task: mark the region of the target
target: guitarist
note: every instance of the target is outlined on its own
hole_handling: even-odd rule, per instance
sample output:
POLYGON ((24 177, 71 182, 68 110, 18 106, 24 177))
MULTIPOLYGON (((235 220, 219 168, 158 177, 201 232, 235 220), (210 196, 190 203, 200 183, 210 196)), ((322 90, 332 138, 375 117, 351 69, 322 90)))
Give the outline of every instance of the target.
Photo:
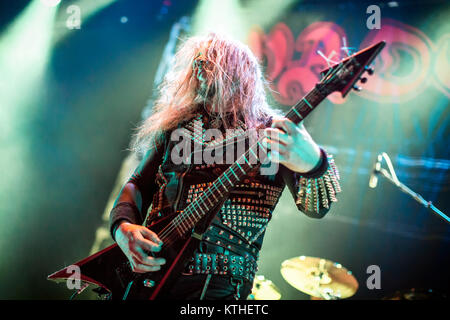
MULTIPOLYGON (((174 63, 160 88, 160 96, 155 104, 153 112, 141 125, 133 139, 132 149, 142 161, 120 192, 110 214, 110 233, 130 262, 132 270, 137 273, 153 272, 164 268, 165 260, 158 256, 162 242, 149 226, 151 222, 162 218, 169 212, 180 211, 193 200, 232 163, 212 162, 176 161, 180 154, 177 149, 181 145, 173 132, 182 132, 183 137, 205 150, 216 144, 220 147, 228 147, 250 131, 259 128, 265 137, 262 144, 267 152, 267 158, 279 166, 275 174, 262 174, 262 170, 253 170, 229 193, 204 234, 202 240, 190 259, 184 262, 184 270, 164 297, 175 299, 246 299, 250 292, 257 267, 258 254, 263 242, 264 232, 284 188, 287 184, 299 210, 313 218, 321 218, 326 214, 340 189, 338 173, 330 156, 314 142, 302 124, 298 125, 283 117, 267 104, 265 96, 266 85, 256 58, 248 48, 242 44, 216 34, 210 34, 205 37, 193 37, 184 42, 175 57, 174 63), (224 136, 206 140, 204 133, 213 128, 224 136)), ((221 153, 215 149, 216 155, 221 153)))

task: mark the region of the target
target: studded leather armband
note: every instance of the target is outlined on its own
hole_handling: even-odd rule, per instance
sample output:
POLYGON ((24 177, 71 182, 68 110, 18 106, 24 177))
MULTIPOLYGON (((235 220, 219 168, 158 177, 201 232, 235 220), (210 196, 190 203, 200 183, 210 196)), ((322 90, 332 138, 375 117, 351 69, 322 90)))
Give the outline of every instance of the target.
POLYGON ((319 213, 320 209, 324 208, 329 209, 331 202, 337 202, 336 194, 342 191, 339 183, 340 177, 332 155, 328 155, 325 151, 322 150, 322 164, 314 172, 302 175, 299 175, 297 182, 297 189, 296 204, 300 206, 304 211, 319 213))

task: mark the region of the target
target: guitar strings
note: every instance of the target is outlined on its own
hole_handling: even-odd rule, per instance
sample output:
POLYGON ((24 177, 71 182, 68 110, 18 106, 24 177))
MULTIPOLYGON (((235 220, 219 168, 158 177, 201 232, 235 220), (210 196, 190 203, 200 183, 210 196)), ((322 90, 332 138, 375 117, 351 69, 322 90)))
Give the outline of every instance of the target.
MULTIPOLYGON (((182 229, 181 235, 174 232, 178 231, 180 226, 185 227, 183 222, 187 219, 194 213, 196 212, 195 205, 197 203, 198 208, 203 211, 199 203, 196 202, 205 202, 204 198, 208 198, 209 196, 213 195, 213 189, 216 188, 216 190, 220 192, 218 188, 219 187, 215 187, 215 181, 212 186, 208 187, 206 191, 196 200, 189 205, 164 228, 161 230, 160 235, 161 240, 163 240, 164 246, 170 245, 176 240, 178 235, 182 236, 185 232, 191 228, 188 221, 186 221, 188 228, 185 230, 182 229)), ((340 65, 332 72, 326 75, 328 79, 324 80, 326 84, 330 82, 338 72, 353 60, 353 57, 349 57, 351 58, 345 63, 340 65)), ((287 118, 291 118, 295 115, 298 116, 294 109, 298 106, 293 106, 286 115, 287 118)), ((318 94, 314 91, 307 95, 308 100, 312 99, 317 98, 318 94)), ((244 176, 241 172, 237 172, 239 176, 237 182, 244 176)), ((259 144, 262 139, 259 139, 257 143, 250 148, 249 150, 259 144)), ((224 173, 226 175, 227 171, 229 171, 231 167, 229 167, 224 173)), ((241 158, 245 156, 250 151, 247 151, 241 158)), ((301 122, 304 119, 300 119, 301 122)), ((301 99, 303 100, 307 98, 301 99)))
MULTIPOLYGON (((191 214, 196 212, 195 206, 196 202, 194 202, 186 208, 181 214, 174 218, 170 225, 166 226, 161 232, 161 236, 164 237, 170 236, 174 229, 179 230, 178 228, 180 225, 184 228, 185 227, 183 221, 190 218, 191 214)), ((242 177, 246 175, 247 173, 242 174, 242 171, 235 171, 231 169, 234 166, 230 166, 223 174, 225 175, 228 181, 230 181, 232 188, 235 183, 240 181, 242 177), (236 182, 231 182, 229 178, 235 179, 230 175, 232 170, 233 175, 238 176, 236 182)), ((215 182, 202 195, 197 202, 201 202, 206 203, 204 198, 208 199, 210 195, 213 195, 213 188, 220 192, 219 188, 215 186, 215 182)), ((258 145, 260 146, 260 144, 263 138, 261 137, 256 143, 249 148, 249 149, 240 159, 244 157, 249 157, 249 152, 253 149, 258 145)), ((184 233, 192 227, 186 220, 187 227, 186 230, 182 230, 184 233)), ((203 211, 200 203, 197 203, 198 208, 203 211)), ((255 166, 251 167, 249 168, 255 168, 255 166)), ((220 180, 222 185, 226 188, 220 180)), ((248 161, 246 162, 250 165, 248 161)))
MULTIPOLYGON (((161 237, 166 237, 169 239, 175 230, 179 230, 178 227, 180 226, 184 227, 183 219, 190 219, 191 214, 196 212, 195 205, 197 203, 198 208, 201 209, 201 205, 196 202, 202 202, 206 203, 205 200, 210 197, 214 193, 213 188, 220 192, 219 187, 216 187, 214 183, 208 188, 196 201, 192 203, 187 207, 185 209, 182 213, 173 219, 172 222, 161 231, 161 237)), ((245 175, 241 172, 237 173, 238 178, 237 182, 245 175)), ((224 173, 225 175, 229 171, 229 167, 224 173)), ((186 222, 188 229, 190 228, 189 224, 190 223, 186 222)), ((184 234, 188 230, 182 230, 184 234)))
MULTIPOLYGON (((170 224, 163 229, 160 233, 160 237, 164 244, 165 245, 169 245, 178 238, 176 236, 182 236, 186 231, 190 229, 189 222, 185 221, 188 227, 180 234, 176 233, 179 229, 180 225, 184 229, 185 227, 183 222, 187 219, 190 219, 191 214, 196 212, 195 203, 201 211, 200 202, 205 202, 205 198, 207 198, 213 194, 213 189, 215 188, 220 192, 217 187, 213 184, 196 201, 192 203, 179 215, 174 218, 170 224)), ((286 114, 286 117, 291 118, 295 115, 293 108, 286 114)), ((316 98, 316 95, 313 91, 311 95, 308 99, 316 98)), ((256 144, 250 148, 253 148, 262 141, 262 137, 256 144)), ((239 181, 244 175, 239 171, 239 181)), ((230 170, 228 169, 223 173, 226 174, 230 170)))
MULTIPOLYGON (((163 229, 160 233, 160 237, 165 245, 169 245, 176 240, 178 235, 181 236, 188 230, 191 228, 190 223, 184 220, 189 219, 195 211, 196 213, 195 204, 197 204, 198 208, 203 211, 199 202, 205 202, 205 198, 207 198, 213 194, 213 189, 215 188, 220 192, 214 183, 196 200, 196 201, 192 203, 179 215, 174 218, 170 224, 163 229), (180 226, 182 227, 182 233, 177 235, 176 231, 178 231, 180 226), (183 225, 186 224, 187 228, 183 225)), ((296 115, 293 107, 286 115, 286 117, 291 118, 296 115)), ((316 95, 313 91, 308 99, 316 98, 316 95)), ((263 139, 259 139, 259 140, 252 148, 256 146, 263 139)), ((240 171, 239 174, 239 179, 241 179, 243 175, 240 171)), ((226 174, 230 170, 228 169, 223 173, 226 174)))
MULTIPOLYGON (((196 212, 195 206, 196 202, 193 202, 179 215, 173 219, 171 223, 162 230, 161 231, 161 237, 167 237, 171 235, 175 230, 179 230, 178 227, 181 226, 185 228, 184 222, 186 219, 190 219, 191 214, 196 212)), ((201 201, 201 202, 206 203, 204 198, 207 198, 214 193, 213 188, 220 192, 219 187, 216 186, 214 182, 200 197, 197 202, 201 201)), ((240 159, 243 157, 248 157, 249 155, 250 149, 252 149, 261 142, 262 138, 260 138, 240 159)), ((234 175, 239 175, 238 179, 235 183, 241 180, 241 179, 246 173, 244 174, 240 171, 233 171, 234 175)), ((227 178, 230 177, 233 179, 231 175, 227 175, 227 173, 230 174, 232 166, 231 166, 223 173, 227 178)), ((182 230, 184 234, 191 227, 187 221, 186 222, 187 227, 186 230, 182 230)), ((201 205, 197 203, 198 209, 202 210, 201 205)), ((232 188, 233 183, 230 181, 232 188)), ((222 182, 222 185, 226 188, 222 182)))

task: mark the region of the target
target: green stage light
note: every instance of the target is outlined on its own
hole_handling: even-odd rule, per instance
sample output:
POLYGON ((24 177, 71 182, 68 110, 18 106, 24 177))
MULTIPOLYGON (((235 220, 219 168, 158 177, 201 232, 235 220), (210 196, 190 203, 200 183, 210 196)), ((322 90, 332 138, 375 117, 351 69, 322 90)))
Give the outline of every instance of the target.
POLYGON ((61 1, 62 0, 41 0, 41 4, 42 3, 47 6, 52 7, 54 7, 58 5, 61 1))
MULTIPOLYGON (((82 29, 84 24, 91 18, 105 8, 111 5, 118 0, 80 0, 72 2, 66 7, 62 10, 59 11, 58 16, 56 20, 63 23, 59 23, 54 35, 53 39, 53 43, 57 43, 72 33, 77 31, 78 29, 82 29), (79 20, 79 27, 73 28, 69 28, 67 23, 68 19, 74 19, 79 20)), ((71 24, 69 21, 69 25, 71 24)))
MULTIPOLYGON (((51 45, 51 39, 57 7, 44 6, 39 0, 34 0, 26 7, 4 31, 0 36, 0 142, 2 153, 0 159, 1 176, 0 185, 0 217, 10 220, 8 228, 5 224, 0 226, 0 234, 8 233, 10 229, 15 229, 20 219, 17 213, 24 209, 23 195, 33 191, 28 189, 36 174, 33 168, 33 155, 31 151, 31 128, 36 115, 39 111, 39 101, 43 91, 42 80, 48 61, 51 45)), ((1 247, 2 252, 7 248, 1 247)))
POLYGON ((250 29, 255 25, 262 27, 268 27, 273 23, 285 12, 298 2, 297 0, 281 0, 275 2, 271 0, 253 0, 242 5, 239 0, 200 0, 193 15, 192 32, 194 35, 203 34, 210 32, 216 32, 226 34, 238 40, 246 42, 250 29))
POLYGON ((0 121, 4 122, 0 129, 3 136, 7 136, 11 131, 16 119, 24 118, 22 112, 29 114, 29 110, 25 110, 31 90, 39 81, 47 65, 51 44, 51 39, 54 22, 56 7, 52 7, 42 6, 39 0, 35 0, 28 5, 24 10, 2 34, 0 38, 0 93, 0 103, 2 107, 0 110, 0 121))
POLYGON ((225 34, 241 40, 245 39, 247 26, 245 19, 242 19, 240 12, 240 4, 238 0, 229 0, 225 1, 221 0, 200 0, 193 16, 193 22, 192 31, 194 35, 205 34, 209 32, 215 32, 225 34))

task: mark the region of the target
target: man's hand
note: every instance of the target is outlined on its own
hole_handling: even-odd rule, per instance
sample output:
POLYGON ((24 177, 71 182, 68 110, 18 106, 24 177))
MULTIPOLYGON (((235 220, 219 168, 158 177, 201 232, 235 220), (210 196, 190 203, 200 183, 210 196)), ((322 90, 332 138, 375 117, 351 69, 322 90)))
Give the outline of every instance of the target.
POLYGON ((278 119, 274 119, 271 128, 266 128, 264 132, 265 136, 263 142, 263 146, 267 148, 269 159, 282 164, 293 171, 303 173, 310 171, 319 163, 320 157, 320 149, 317 144, 313 141, 311 137, 302 124, 298 126, 288 119, 286 118, 282 118, 278 119))
POLYGON ((140 273, 152 272, 160 270, 161 265, 165 264, 165 259, 152 257, 148 252, 158 252, 161 250, 162 242, 154 232, 143 226, 133 224, 126 222, 122 222, 116 230, 115 234, 115 238, 118 245, 122 250, 130 262, 133 272, 140 273))

